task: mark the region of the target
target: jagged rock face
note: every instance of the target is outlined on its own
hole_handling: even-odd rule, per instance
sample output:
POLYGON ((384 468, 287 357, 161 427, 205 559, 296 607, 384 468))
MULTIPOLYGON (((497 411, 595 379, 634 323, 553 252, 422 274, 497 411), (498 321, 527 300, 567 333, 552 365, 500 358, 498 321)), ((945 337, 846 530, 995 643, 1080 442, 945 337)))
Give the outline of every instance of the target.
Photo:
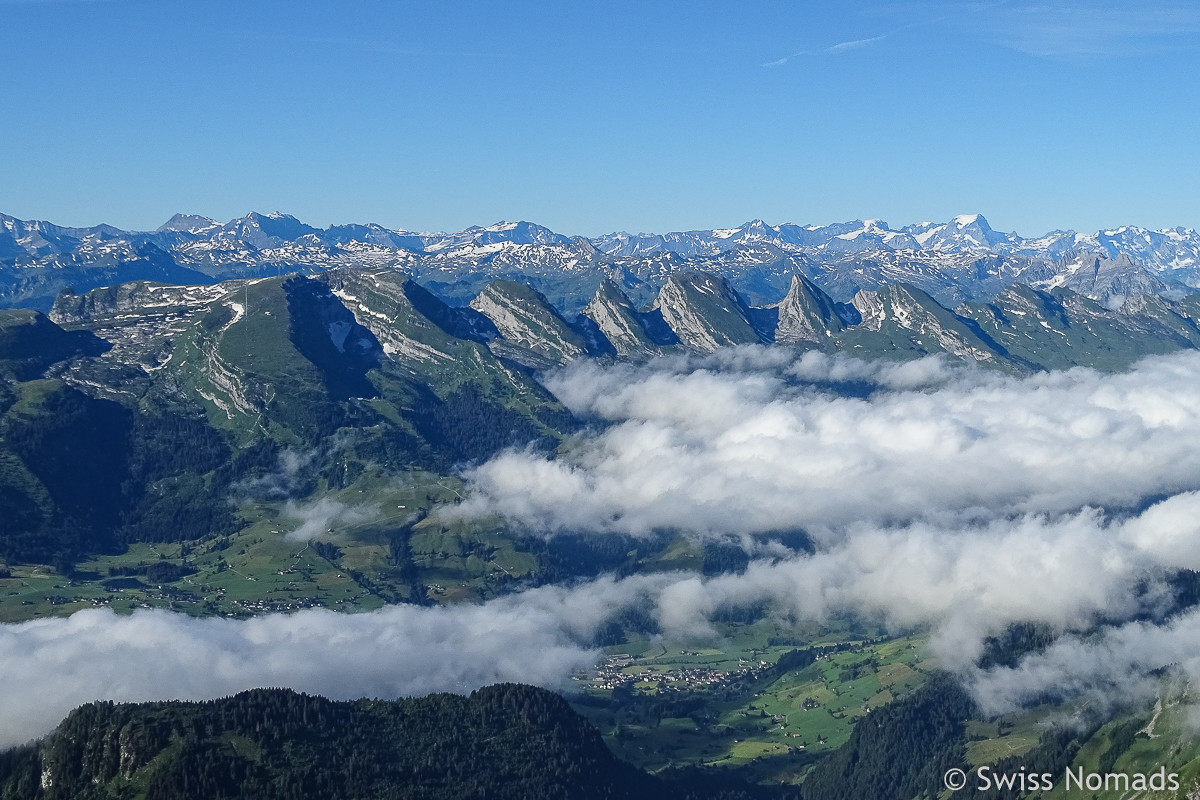
POLYGON ((619 357, 636 357, 660 354, 660 348, 650 337, 644 327, 639 314, 628 298, 615 283, 606 279, 601 284, 592 300, 583 310, 583 315, 594 322, 599 331, 613 347, 619 357))
POLYGON ((902 284, 885 288, 879 292, 861 291, 853 298, 853 305, 863 320, 843 341, 876 353, 892 350, 904 350, 919 354, 943 352, 965 360, 996 363, 1004 354, 970 327, 963 319, 941 306, 929 295, 914 287, 902 284))
MULTIPOLYGON (((497 280, 489 284, 471 303, 471 307, 491 320, 507 344, 526 349, 543 361, 564 364, 587 353, 587 345, 583 337, 564 320, 542 295, 529 287, 511 281, 497 280)), ((509 350, 504 354, 513 358, 513 352, 509 350)))
POLYGON ((409 363, 414 367, 452 364, 462 356, 461 339, 484 339, 498 335, 485 318, 481 322, 463 318, 462 309, 450 309, 413 282, 391 270, 339 270, 320 276, 317 280, 329 285, 332 292, 354 316, 355 321, 374 335, 389 358, 400 363, 409 363))
POLYGON ((802 342, 824 342, 843 329, 844 325, 837 312, 836 304, 812 282, 802 276, 793 276, 792 284, 786 297, 774 306, 778 311, 778 320, 774 335, 774 341, 779 344, 794 344, 802 342))
POLYGON ((712 352, 722 346, 757 343, 770 340, 756 330, 750 319, 750 310, 728 281, 717 276, 704 273, 687 273, 671 276, 661 290, 653 305, 653 309, 661 312, 663 319, 686 348, 702 352, 712 352))
POLYGON ((1129 255, 1122 253, 1111 259, 1105 254, 1082 253, 1069 267, 1067 271, 1044 283, 1046 288, 1064 287, 1107 305, 1117 307, 1129 297, 1137 295, 1161 295, 1169 292, 1165 283, 1132 259, 1129 255))
POLYGON ((886 310, 879 292, 867 290, 861 290, 854 295, 851 301, 851 305, 858 313, 861 320, 860 324, 863 329, 876 332, 880 331, 886 319, 886 310))
MULTIPOLYGON (((1106 306, 1060 286, 1050 293, 1021 285, 1009 287, 988 304, 961 303, 951 312, 918 288, 904 284, 857 292, 849 306, 836 303, 804 275, 793 275, 787 297, 768 307, 753 307, 720 275, 697 273, 670 276, 650 309, 638 311, 616 281, 602 282, 582 316, 571 325, 534 289, 507 281, 495 281, 466 308, 452 308, 396 269, 336 269, 303 281, 328 287, 328 296, 300 316, 289 310, 284 278, 269 278, 198 287, 135 282, 78 295, 63 293, 50 313, 54 322, 97 332, 108 349, 101 356, 79 360, 62 378, 116 398, 166 386, 214 404, 221 415, 253 425, 285 385, 316 362, 325 372, 310 377, 340 386, 355 397, 372 397, 372 389, 349 373, 345 363, 375 356, 415 374, 451 376, 468 364, 488 373, 511 371, 502 382, 523 382, 509 362, 545 370, 586 354, 639 359, 686 349, 707 353, 723 346, 760 342, 802 346, 870 358, 881 355, 906 358, 939 352, 1016 371, 1084 365, 1117 370, 1148 354, 1200 347, 1200 295, 1177 301, 1139 294, 1106 306), (325 353, 292 354, 296 333, 285 321, 299 316, 320 322, 306 336, 325 353)), ((1117 268, 1131 264, 1102 259, 1092 262, 1117 268)), ((71 346, 96 349, 96 342, 72 341, 71 346)), ((360 376, 374 367, 365 362, 356 367, 360 376)))

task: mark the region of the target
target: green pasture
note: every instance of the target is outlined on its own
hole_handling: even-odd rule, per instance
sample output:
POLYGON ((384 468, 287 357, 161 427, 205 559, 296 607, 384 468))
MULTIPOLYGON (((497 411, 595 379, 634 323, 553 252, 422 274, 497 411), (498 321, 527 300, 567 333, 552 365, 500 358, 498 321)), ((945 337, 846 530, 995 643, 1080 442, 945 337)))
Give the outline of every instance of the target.
POLYGON ((726 625, 720 646, 703 647, 644 641, 614 646, 607 651, 635 656, 634 662, 621 671, 636 678, 631 696, 614 708, 611 702, 602 708, 595 700, 612 697, 612 691, 592 691, 593 700, 575 704, 598 727, 616 753, 641 767, 654 770, 701 764, 748 767, 760 780, 798 782, 816 757, 840 747, 849 737, 854 725, 882 705, 909 694, 924 682, 931 661, 923 651, 924 637, 908 636, 871 644, 856 644, 842 632, 815 636, 809 644, 819 646, 848 642, 854 649, 829 655, 804 668, 777 675, 770 667, 797 645, 768 644, 780 632, 774 624, 764 621, 750 625, 726 625), (746 678, 734 686, 689 690, 681 681, 666 680, 666 673, 695 668, 731 672, 752 667, 760 671, 758 678, 746 678), (659 716, 663 708, 670 714, 672 699, 688 712, 679 716, 659 716))

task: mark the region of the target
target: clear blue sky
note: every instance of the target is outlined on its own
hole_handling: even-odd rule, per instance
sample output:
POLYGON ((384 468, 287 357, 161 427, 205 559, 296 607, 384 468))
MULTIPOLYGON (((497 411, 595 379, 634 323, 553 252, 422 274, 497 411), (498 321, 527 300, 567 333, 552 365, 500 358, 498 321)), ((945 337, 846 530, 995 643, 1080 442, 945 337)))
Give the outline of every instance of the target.
POLYGON ((506 219, 529 219, 573 235, 733 226, 751 218, 802 223, 880 217, 895 225, 981 211, 996 228, 1033 236, 1055 227, 1085 230, 1125 223, 1159 227, 1200 224, 1200 9, 1194 4, 999 2, 848 3, 844 2, 442 2, 193 2, 0 0, 0 61, 5 107, 0 122, 0 211, 22 217, 149 230, 178 210, 227 220, 251 210, 289 212, 312 224, 375 221, 390 227, 446 231, 506 219))

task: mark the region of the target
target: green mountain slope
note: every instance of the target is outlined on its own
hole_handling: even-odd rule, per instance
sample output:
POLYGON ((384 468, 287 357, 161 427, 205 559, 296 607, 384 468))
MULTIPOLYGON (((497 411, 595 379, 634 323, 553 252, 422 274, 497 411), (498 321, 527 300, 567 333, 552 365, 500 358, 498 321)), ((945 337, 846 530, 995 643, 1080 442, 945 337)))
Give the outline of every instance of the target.
POLYGON ((1006 289, 988 304, 965 304, 957 310, 964 318, 971 319, 1014 358, 1049 369, 1062 369, 1083 365, 1110 371, 1125 368, 1141 357, 1200 347, 1200 332, 1192 316, 1194 308, 1189 301, 1175 306, 1158 297, 1131 297, 1119 309, 1110 310, 1087 298, 1064 289, 1049 293, 1018 285, 1006 289))
POLYGON ((855 295, 852 304, 861 317, 861 322, 843 332, 837 339, 837 349, 859 357, 881 356, 907 358, 939 353, 947 353, 958 358, 1011 369, 1013 365, 1007 361, 1005 352, 975 326, 941 306, 929 295, 916 287, 902 284, 883 288, 879 292, 861 291, 855 295))
POLYGON ((0 506, 12 522, 0 529, 0 558, 54 563, 92 552, 109 552, 131 541, 191 540, 226 535, 242 527, 229 500, 238 488, 286 467, 280 458, 312 464, 314 477, 324 468, 323 483, 345 487, 348 475, 402 475, 415 470, 447 475, 456 463, 486 458, 501 448, 539 442, 552 447, 573 424, 569 414, 522 367, 496 358, 482 341, 490 331, 486 320, 451 309, 394 271, 327 272, 318 279, 280 277, 193 288, 137 283, 61 297, 49 318, 32 312, 6 312, 0 322, 0 411, 0 506))

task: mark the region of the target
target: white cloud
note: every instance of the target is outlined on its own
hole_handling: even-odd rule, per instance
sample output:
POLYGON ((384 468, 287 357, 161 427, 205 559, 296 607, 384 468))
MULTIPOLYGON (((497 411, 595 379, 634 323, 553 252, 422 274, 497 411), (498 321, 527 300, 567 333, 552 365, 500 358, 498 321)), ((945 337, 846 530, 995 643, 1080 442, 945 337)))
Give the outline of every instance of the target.
MULTIPOLYGON (((598 654, 589 646, 597 628, 620 610, 635 605, 651 611, 669 640, 719 639, 709 621, 720 606, 762 604, 783 623, 857 616, 881 622, 895 631, 928 626, 934 630, 933 648, 945 667, 968 673, 985 637, 1016 621, 1037 621, 1061 631, 1089 628, 1099 618, 1127 618, 1156 604, 1155 580, 1174 566, 1200 566, 1200 493, 1170 497, 1137 516, 1112 521, 1093 509, 1053 519, 1034 514, 972 527, 944 527, 920 521, 897 529, 863 524, 852 526, 815 555, 753 561, 744 574, 705 578, 687 573, 654 574, 535 589, 482 604, 437 608, 394 606, 375 612, 347 615, 319 609, 240 621, 149 611, 123 616, 100 610, 0 627, 0 748, 48 732, 72 707, 94 700, 205 699, 259 686, 284 686, 337 698, 416 695, 437 691, 464 691, 502 680, 561 687, 573 670, 590 666, 598 654)), ((1133 670, 1175 652, 1163 644, 1140 661, 1113 659, 1071 673, 1065 656, 1015 672, 994 671, 972 686, 990 708, 1008 707, 1048 685, 1138 685, 1140 673, 1133 670)))
POLYGON ((339 699, 368 696, 390 698, 442 691, 464 692, 503 680, 558 688, 573 670, 593 665, 597 653, 587 645, 597 626, 617 609, 666 581, 662 576, 619 583, 605 578, 571 590, 548 586, 480 605, 433 608, 394 606, 370 613, 349 614, 311 609, 288 615, 270 615, 242 621, 217 618, 198 619, 164 611, 139 611, 124 617, 107 610, 80 611, 73 616, 0 626, 0 749, 48 733, 73 707, 95 700, 136 701, 216 698, 254 687, 283 686, 339 699))
MULTIPOLYGON (((649 608, 669 638, 712 638, 711 616, 720 606, 762 604, 782 622, 862 615, 898 630, 929 626, 941 663, 968 676, 985 637, 1016 621, 1036 621, 1067 634, 1162 607, 1166 572, 1200 565, 1200 353, 1150 359, 1123 375, 1106 375, 1084 370, 1013 379, 935 358, 899 365, 751 347, 722 350, 710 357, 664 359, 647 366, 580 364, 553 375, 547 385, 573 410, 607 425, 573 443, 556 461, 534 453, 508 452, 468 474, 470 495, 453 513, 467 517, 500 513, 531 530, 638 534, 668 526, 698 537, 805 529, 818 546, 814 556, 785 556, 762 549, 744 574, 710 578, 676 572, 537 589, 482 604, 432 610, 404 605, 353 616, 318 610, 239 621, 145 612, 122 618, 104 610, 0 627, 0 747, 46 732, 71 708, 86 701, 216 697, 254 686, 279 685, 339 698, 461 691, 504 679, 559 687, 572 669, 592 663, 591 641, 598 626, 630 603, 649 608), (819 387, 838 382, 878 386, 868 399, 834 398, 819 387)), ((1164 628, 1137 622, 1084 642, 1070 638, 1014 669, 974 677, 972 685, 989 708, 1009 708, 1049 686, 1070 692, 1098 686, 1135 693, 1146 669, 1192 658, 1200 617, 1192 614, 1164 628)), ((318 530, 363 511, 330 502, 292 506, 295 516, 318 530)))
POLYGON ((784 529, 841 530, 858 521, 894 525, 916 520, 966 522, 1030 513, 1069 513, 1088 505, 1114 509, 1136 506, 1143 498, 1200 488, 1200 353, 1145 360, 1127 374, 1107 375, 1081 369, 1017 378, 950 366, 936 359, 889 366, 809 355, 783 365, 760 354, 763 348, 745 348, 741 365, 691 361, 641 367, 577 364, 551 377, 547 384, 575 413, 601 418, 609 427, 581 439, 554 461, 533 452, 507 452, 466 474, 471 498, 452 513, 462 516, 504 515, 520 526, 552 533, 563 530, 645 534, 657 528, 681 528, 701 534, 750 533, 784 529), (914 387, 880 392, 868 399, 830 397, 796 380, 872 380, 883 386, 914 387))
POLYGON ((1110 56, 1155 51, 1182 37, 1200 33, 1200 13, 1193 7, 1178 4, 1113 2, 1040 2, 1035 4, 1021 3, 993 3, 979 7, 975 13, 954 17, 963 29, 967 23, 973 35, 982 30, 990 38, 1007 47, 1036 56, 1110 56))
POLYGON ((1160 626, 1142 622, 1132 622, 1105 630, 1103 635, 1082 639, 1074 636, 1061 639, 1043 652, 1027 657, 1016 668, 998 668, 977 673, 968 684, 986 713, 997 714, 1019 708, 1049 691, 1065 696, 1086 695, 1099 702, 1116 705, 1131 700, 1152 697, 1161 682, 1149 673, 1166 666, 1174 666, 1193 679, 1200 679, 1200 609, 1182 616, 1169 624, 1160 626))
POLYGON ((300 523, 285 535, 289 540, 306 541, 330 532, 337 533, 344 527, 362 524, 379 518, 379 505, 364 505, 352 506, 327 498, 321 498, 313 502, 303 504, 290 499, 285 505, 282 516, 300 523))
POLYGON ((1200 566, 1200 353, 1146 359, 1127 373, 1112 375, 1081 369, 1015 379, 933 358, 898 365, 817 355, 790 356, 751 347, 642 366, 575 365, 550 377, 547 384, 572 410, 608 425, 582 438, 553 461, 535 453, 509 452, 468 473, 469 499, 452 513, 462 516, 502 513, 518 526, 551 535, 560 530, 644 534, 664 526, 702 537, 805 529, 818 545, 815 557, 753 562, 745 574, 712 579, 682 578, 657 594, 657 613, 667 636, 711 637, 710 615, 721 605, 764 603, 782 619, 826 620, 833 615, 866 615, 893 628, 932 626, 934 649, 948 668, 969 670, 985 639, 1013 622, 1036 621, 1060 631, 1083 630, 1103 620, 1123 619, 1164 606, 1164 574, 1200 566), (837 398, 812 387, 823 384, 866 381, 879 388, 869 399, 837 398))

